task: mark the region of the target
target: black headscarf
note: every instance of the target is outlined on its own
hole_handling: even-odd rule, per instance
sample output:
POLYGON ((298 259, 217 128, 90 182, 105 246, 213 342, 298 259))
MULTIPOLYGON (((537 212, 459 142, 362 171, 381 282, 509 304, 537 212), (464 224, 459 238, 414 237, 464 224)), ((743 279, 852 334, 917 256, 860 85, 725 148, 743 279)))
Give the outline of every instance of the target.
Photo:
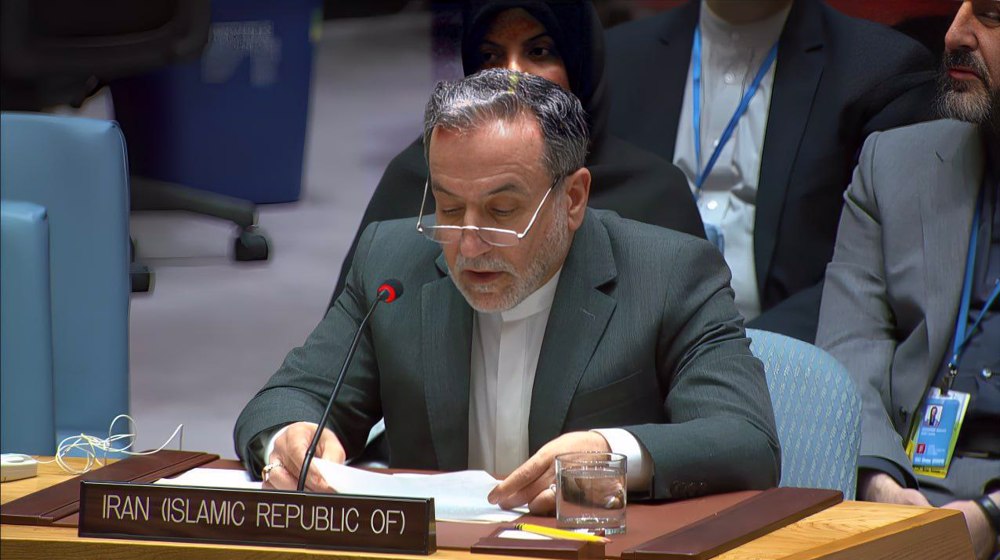
POLYGON ((579 99, 587 114, 591 138, 591 152, 602 143, 605 133, 607 114, 607 90, 604 75, 604 42, 602 26, 596 10, 590 1, 583 0, 476 0, 465 2, 463 8, 463 31, 461 52, 464 72, 466 76, 476 73, 482 68, 482 56, 479 49, 496 17, 503 11, 518 8, 525 10, 541 24, 553 40, 566 68, 571 90, 579 99))

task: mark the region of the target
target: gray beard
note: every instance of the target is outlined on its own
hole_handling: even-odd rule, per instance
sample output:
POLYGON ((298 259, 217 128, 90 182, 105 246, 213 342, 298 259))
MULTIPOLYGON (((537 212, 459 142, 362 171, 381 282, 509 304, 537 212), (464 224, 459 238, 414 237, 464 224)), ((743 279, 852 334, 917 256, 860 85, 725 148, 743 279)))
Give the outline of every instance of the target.
MULTIPOLYGON (((466 259, 459 253, 456 258, 455 267, 452 277, 454 283, 471 307, 478 312, 491 313, 506 311, 514 308, 543 285, 547 273, 566 252, 571 239, 568 227, 568 212, 564 209, 558 210, 546 231, 541 253, 531 261, 523 275, 518 274, 510 263, 496 256, 488 256, 466 259), (457 279, 462 270, 468 268, 477 268, 509 273, 515 280, 510 289, 500 295, 495 304, 483 308, 475 303, 474 296, 481 293, 477 288, 464 286, 457 279)), ((559 193, 558 197, 551 202, 559 209, 558 201, 562 199, 563 194, 559 193)))
POLYGON ((939 100, 939 112, 946 118, 959 120, 983 126, 992 126, 994 130, 1000 130, 1000 92, 968 91, 960 92, 949 89, 942 94, 939 100))
MULTIPOLYGON (((947 74, 947 64, 939 77, 938 88, 940 93, 937 103, 938 113, 945 118, 959 120, 982 126, 992 127, 994 131, 1000 131, 1000 88, 988 74, 984 65, 968 54, 964 59, 961 55, 957 57, 974 66, 985 78, 985 83, 980 82, 978 86, 958 83, 950 78, 947 74)), ((945 60, 949 59, 946 53, 945 60)))

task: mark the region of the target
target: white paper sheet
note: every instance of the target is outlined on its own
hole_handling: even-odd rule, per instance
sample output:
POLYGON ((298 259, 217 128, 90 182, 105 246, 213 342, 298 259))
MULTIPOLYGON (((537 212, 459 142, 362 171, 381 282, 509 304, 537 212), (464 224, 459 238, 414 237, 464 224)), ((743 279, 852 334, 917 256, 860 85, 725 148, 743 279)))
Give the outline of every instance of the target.
POLYGON ((166 478, 158 480, 154 484, 162 484, 186 486, 199 486, 215 488, 261 489, 261 482, 251 480, 250 476, 246 471, 239 469, 229 469, 195 468, 184 473, 175 478, 166 478))
POLYGON ((523 512, 502 510, 499 506, 490 504, 485 498, 499 482, 484 471, 465 471, 430 475, 412 474, 385 474, 371 472, 333 463, 322 459, 314 459, 313 463, 331 486, 339 492, 346 493, 390 497, 434 498, 436 520, 483 522, 509 522, 521 516, 523 512))
MULTIPOLYGON (((405 473, 392 475, 367 471, 333 463, 317 458, 313 462, 333 488, 343 493, 390 497, 431 497, 435 499, 435 513, 438 520, 490 523, 511 522, 527 512, 523 507, 512 512, 488 503, 486 496, 499 482, 484 471, 466 471, 429 475, 405 473)), ((229 469, 195 468, 174 478, 157 480, 155 484, 164 484, 218 488, 261 489, 261 483, 252 480, 245 470, 229 469)))

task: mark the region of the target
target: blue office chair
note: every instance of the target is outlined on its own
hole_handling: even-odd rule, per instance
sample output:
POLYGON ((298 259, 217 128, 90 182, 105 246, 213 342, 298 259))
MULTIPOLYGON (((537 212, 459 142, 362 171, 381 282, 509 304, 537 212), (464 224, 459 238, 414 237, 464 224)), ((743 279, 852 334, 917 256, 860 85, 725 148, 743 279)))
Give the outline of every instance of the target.
MULTIPOLYGON (((4 113, 0 117, 0 197, 6 201, 29 201, 45 208, 48 217, 50 288, 52 379, 56 440, 82 433, 107 434, 110 422, 117 414, 128 413, 128 323, 129 303, 128 172, 124 138, 115 122, 38 114, 4 113)), ((17 376, 15 396, 28 391, 27 386, 40 381, 5 366, 3 371, 5 395, 9 376, 17 376)), ((7 329, 6 316, 2 336, 5 346, 18 327, 7 329)), ((24 296, 8 294, 5 286, 3 308, 24 296)), ((4 435, 8 425, 8 412, 4 406, 4 435)), ((4 244, 4 271, 10 257, 4 244)), ((35 421, 30 417, 17 423, 35 421)))
POLYGON ((747 336, 751 338, 751 350, 764 364, 782 450, 782 467, 781 486, 836 489, 843 491, 845 499, 854 499, 856 489, 857 465, 861 434, 860 429, 861 400, 845 368, 826 352, 810 344, 779 334, 747 328, 747 336))
POLYGON ((55 438, 49 267, 49 232, 45 208, 32 203, 17 201, 0 201, 0 323, 0 411, 2 418, 0 433, 0 448, 5 452, 51 455, 55 452, 55 438))

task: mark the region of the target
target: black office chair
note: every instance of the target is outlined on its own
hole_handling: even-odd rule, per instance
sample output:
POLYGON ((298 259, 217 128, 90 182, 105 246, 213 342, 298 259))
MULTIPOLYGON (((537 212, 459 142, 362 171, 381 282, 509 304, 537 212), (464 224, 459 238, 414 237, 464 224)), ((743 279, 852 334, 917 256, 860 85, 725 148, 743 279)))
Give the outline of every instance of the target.
MULTIPOLYGON (((114 79, 140 74, 172 63, 197 58, 208 41, 210 21, 209 0, 103 0, 97 3, 72 0, 0 0, 0 106, 4 110, 38 111, 55 105, 66 104, 78 107, 91 95, 114 79)), ((133 176, 130 192, 132 210, 184 210, 232 221, 240 228, 235 244, 234 256, 238 260, 265 260, 268 256, 268 241, 256 227, 256 206, 252 202, 173 184, 133 176)), ((132 291, 148 291, 151 284, 151 271, 134 261, 133 245, 132 291)))

